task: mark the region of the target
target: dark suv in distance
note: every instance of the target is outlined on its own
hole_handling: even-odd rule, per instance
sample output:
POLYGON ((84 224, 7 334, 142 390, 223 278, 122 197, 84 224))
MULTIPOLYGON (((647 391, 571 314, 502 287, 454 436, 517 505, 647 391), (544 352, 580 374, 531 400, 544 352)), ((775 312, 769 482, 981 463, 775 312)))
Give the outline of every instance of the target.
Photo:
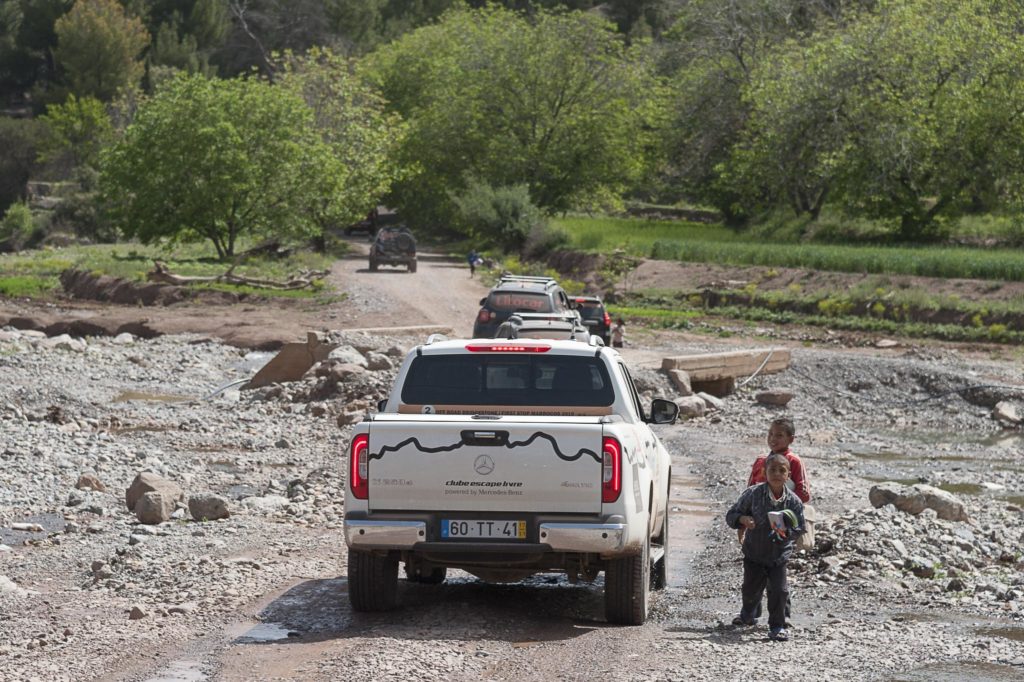
POLYGON ((588 330, 582 323, 576 311, 559 313, 515 313, 499 326, 495 334, 495 338, 504 339, 517 339, 521 338, 573 340, 590 343, 591 335, 588 330))
POLYGON ((481 308, 476 318, 473 329, 473 338, 493 338, 499 326, 515 313, 559 313, 572 311, 574 306, 561 286, 553 278, 507 275, 502 277, 485 298, 480 301, 481 308))
POLYGON ((380 265, 406 266, 409 273, 415 273, 417 268, 416 247, 416 242, 411 232, 405 227, 385 227, 378 230, 370 248, 369 259, 369 271, 377 271, 380 265))
POLYGON ((610 333, 612 321, 600 297, 596 296, 577 296, 574 301, 576 309, 580 315, 584 324, 588 329, 591 335, 599 336, 606 345, 610 345, 610 333))

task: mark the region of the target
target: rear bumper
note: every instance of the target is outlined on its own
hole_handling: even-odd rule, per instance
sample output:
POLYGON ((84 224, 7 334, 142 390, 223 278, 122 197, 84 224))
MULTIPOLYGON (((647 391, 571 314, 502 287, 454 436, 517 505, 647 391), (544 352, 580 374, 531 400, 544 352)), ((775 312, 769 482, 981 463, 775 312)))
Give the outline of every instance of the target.
POLYGON ((370 549, 411 549, 415 543, 426 541, 426 523, 418 521, 372 521, 368 520, 352 521, 346 520, 344 527, 346 542, 351 547, 370 549))
MULTIPOLYGON (((605 555, 621 554, 626 548, 628 533, 626 523, 543 522, 536 526, 536 542, 518 543, 474 543, 476 550, 488 546, 492 552, 511 551, 522 551, 527 547, 543 552, 593 553, 605 555)), ((446 548, 456 553, 467 549, 467 543, 432 541, 428 534, 427 523, 423 521, 389 520, 345 520, 345 538, 349 547, 357 549, 377 549, 400 550, 428 549, 433 552, 443 552, 446 548)))

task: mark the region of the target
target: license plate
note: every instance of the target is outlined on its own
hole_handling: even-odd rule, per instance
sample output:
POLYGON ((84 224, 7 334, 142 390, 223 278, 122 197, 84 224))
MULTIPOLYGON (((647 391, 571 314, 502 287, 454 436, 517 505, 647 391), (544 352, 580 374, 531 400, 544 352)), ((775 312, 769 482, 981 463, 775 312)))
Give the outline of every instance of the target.
POLYGON ((526 539, 526 521, 488 520, 455 520, 443 519, 441 529, 441 535, 443 539, 460 538, 509 539, 526 539))

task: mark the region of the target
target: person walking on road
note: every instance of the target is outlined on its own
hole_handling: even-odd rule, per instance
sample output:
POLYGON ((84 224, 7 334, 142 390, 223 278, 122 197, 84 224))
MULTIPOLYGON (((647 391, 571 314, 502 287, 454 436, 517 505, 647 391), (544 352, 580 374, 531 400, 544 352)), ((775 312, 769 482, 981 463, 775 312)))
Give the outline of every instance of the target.
POLYGON ((475 250, 471 250, 467 256, 467 260, 470 270, 470 277, 472 278, 475 273, 476 266, 482 262, 482 258, 480 256, 475 250))

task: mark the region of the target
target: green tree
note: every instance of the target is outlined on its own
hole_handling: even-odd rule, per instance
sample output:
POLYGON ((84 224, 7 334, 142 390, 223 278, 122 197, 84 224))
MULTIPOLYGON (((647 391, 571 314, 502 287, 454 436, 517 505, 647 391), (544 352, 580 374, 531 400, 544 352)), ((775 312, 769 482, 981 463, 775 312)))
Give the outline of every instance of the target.
POLYGON ((398 154, 410 174, 395 185, 394 202, 408 217, 440 225, 452 219, 451 192, 460 193, 470 175, 495 188, 527 184, 533 202, 546 211, 564 210, 595 194, 617 195, 644 175, 658 117, 658 85, 640 51, 630 51, 600 18, 590 14, 537 12, 532 18, 494 7, 485 9, 452 11, 438 23, 421 28, 368 57, 369 73, 379 82, 388 101, 409 122, 410 131, 398 154))
POLYGON ((303 56, 285 55, 278 67, 278 85, 302 98, 313 112, 314 123, 331 152, 330 165, 321 176, 326 183, 319 192, 311 209, 312 216, 321 229, 350 223, 366 215, 389 190, 398 170, 393 156, 403 132, 403 125, 396 115, 386 113, 383 98, 353 74, 350 61, 325 49, 315 48, 303 56))
POLYGON ((126 16, 122 6, 115 0, 77 0, 70 12, 58 19, 54 27, 58 41, 55 56, 73 92, 81 96, 92 96, 103 101, 111 100, 120 90, 137 85, 143 73, 143 65, 139 57, 151 39, 140 19, 126 16))
POLYGON ((980 196, 995 196, 1012 172, 1012 161, 1002 168, 1001 159, 1012 159, 1021 145, 1024 110, 1024 42, 1018 30, 1020 3, 993 3, 982 0, 887 0, 879 4, 878 11, 842 27, 832 35, 806 46, 794 43, 756 70, 747 94, 752 111, 742 144, 737 146, 730 169, 735 190, 759 195, 751 199, 767 204, 785 197, 797 211, 815 215, 827 192, 850 214, 895 221, 899 240, 918 240, 936 237, 943 218, 958 215, 980 196))
POLYGON ((65 152, 70 153, 73 164, 77 167, 97 167, 101 150, 113 140, 113 126, 104 106, 99 100, 90 97, 78 98, 71 94, 64 104, 56 105, 48 105, 46 114, 39 118, 46 125, 49 132, 49 148, 43 152, 44 161, 53 155, 65 152))
POLYGON ((776 47, 792 40, 813 41, 818 34, 855 17, 861 7, 873 4, 873 0, 692 0, 679 8, 677 19, 659 47, 662 71, 669 76, 672 95, 672 118, 666 129, 665 146, 670 159, 665 178, 675 191, 672 198, 681 196, 717 207, 730 220, 742 222, 749 210, 750 191, 739 192, 731 178, 721 178, 735 147, 744 135, 750 110, 750 101, 746 95, 752 78, 766 58, 775 53, 776 47))
POLYGON ((334 170, 331 152, 316 128, 310 108, 292 92, 257 79, 210 80, 198 75, 182 75, 168 82, 141 106, 132 124, 126 129, 123 139, 104 152, 101 158, 101 192, 116 224, 126 236, 138 238, 147 243, 210 240, 221 259, 233 257, 240 236, 285 238, 307 236, 315 231, 309 212, 323 187, 330 185, 326 174, 334 170))

